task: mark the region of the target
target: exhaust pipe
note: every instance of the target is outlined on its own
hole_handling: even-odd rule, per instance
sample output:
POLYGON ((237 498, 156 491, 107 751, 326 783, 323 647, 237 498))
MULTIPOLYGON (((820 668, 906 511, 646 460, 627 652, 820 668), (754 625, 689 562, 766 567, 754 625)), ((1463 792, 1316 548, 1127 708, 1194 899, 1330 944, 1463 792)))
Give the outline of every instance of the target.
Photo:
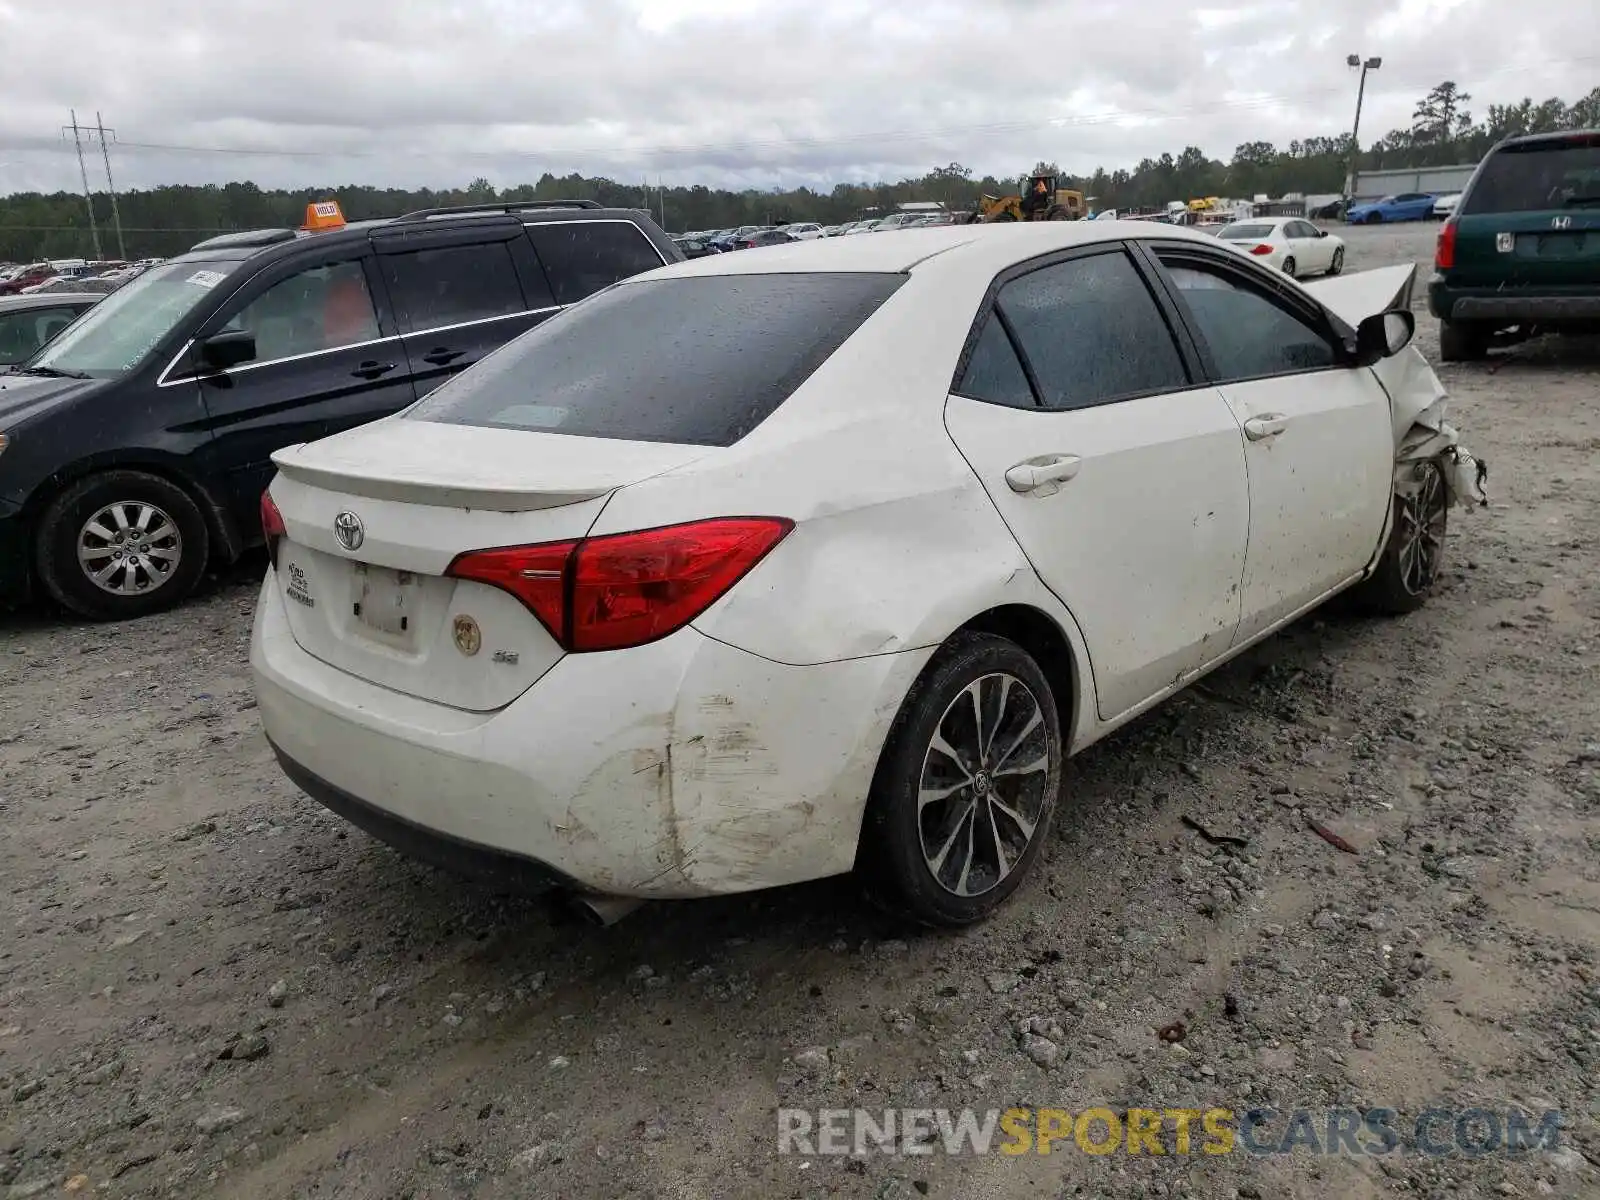
POLYGON ((574 897, 578 910, 593 924, 603 927, 611 926, 642 905, 643 901, 631 898, 582 895, 578 895, 574 897))

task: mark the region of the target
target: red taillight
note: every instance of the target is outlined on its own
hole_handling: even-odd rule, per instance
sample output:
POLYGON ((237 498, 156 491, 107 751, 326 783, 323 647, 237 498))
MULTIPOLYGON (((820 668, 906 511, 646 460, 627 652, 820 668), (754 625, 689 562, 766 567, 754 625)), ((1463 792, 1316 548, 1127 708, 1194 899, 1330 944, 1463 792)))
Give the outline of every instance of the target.
POLYGON ((521 601, 541 622, 558 642, 566 645, 565 621, 568 567, 578 541, 525 545, 463 553, 454 559, 445 572, 448 576, 480 582, 505 590, 521 601))
POLYGON ((278 545, 286 535, 286 528, 282 515, 268 491, 263 491, 260 502, 260 516, 263 534, 272 564, 276 566, 278 545))
POLYGON ((1436 239, 1435 268, 1439 270, 1453 269, 1456 249, 1456 219, 1452 217, 1445 221, 1441 227, 1436 239))
POLYGON ((565 648, 576 653, 639 646, 669 635, 695 619, 745 575, 794 527, 792 521, 776 518, 721 518, 568 542, 467 552, 453 561, 445 574, 502 588, 522 601, 565 648))
POLYGON ((1251 255, 1258 256, 1270 255, 1273 251, 1273 247, 1268 244, 1256 244, 1249 252, 1251 255))

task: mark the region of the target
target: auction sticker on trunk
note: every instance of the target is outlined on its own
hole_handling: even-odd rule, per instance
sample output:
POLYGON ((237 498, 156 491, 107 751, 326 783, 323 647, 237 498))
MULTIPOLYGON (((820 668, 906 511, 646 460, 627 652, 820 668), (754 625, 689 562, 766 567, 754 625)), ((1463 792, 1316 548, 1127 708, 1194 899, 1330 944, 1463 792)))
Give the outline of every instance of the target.
POLYGON ((285 590, 288 597, 306 607, 310 608, 315 607, 315 600, 310 596, 307 578, 303 568, 294 563, 289 563, 287 570, 287 582, 285 590))

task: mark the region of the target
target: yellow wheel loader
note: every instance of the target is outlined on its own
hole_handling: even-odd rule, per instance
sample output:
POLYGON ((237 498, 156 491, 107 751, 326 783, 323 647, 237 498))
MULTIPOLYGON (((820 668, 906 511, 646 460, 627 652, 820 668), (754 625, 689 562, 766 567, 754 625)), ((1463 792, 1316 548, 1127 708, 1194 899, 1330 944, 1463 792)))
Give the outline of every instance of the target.
POLYGON ((1085 218, 1086 210, 1083 192, 1057 187, 1056 176, 1045 175, 1030 178, 1027 197, 1020 195, 997 196, 985 195, 980 198, 976 220, 982 223, 1053 220, 1077 220, 1085 218))

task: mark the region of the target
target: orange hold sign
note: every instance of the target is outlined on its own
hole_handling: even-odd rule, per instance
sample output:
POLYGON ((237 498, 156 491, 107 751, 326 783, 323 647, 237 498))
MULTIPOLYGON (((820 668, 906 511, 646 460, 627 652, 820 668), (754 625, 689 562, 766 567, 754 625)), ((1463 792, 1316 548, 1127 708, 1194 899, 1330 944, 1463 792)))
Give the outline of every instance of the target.
POLYGON ((307 204, 305 220, 300 229, 304 232, 319 232, 342 228, 346 223, 341 210, 336 201, 329 200, 307 204))

